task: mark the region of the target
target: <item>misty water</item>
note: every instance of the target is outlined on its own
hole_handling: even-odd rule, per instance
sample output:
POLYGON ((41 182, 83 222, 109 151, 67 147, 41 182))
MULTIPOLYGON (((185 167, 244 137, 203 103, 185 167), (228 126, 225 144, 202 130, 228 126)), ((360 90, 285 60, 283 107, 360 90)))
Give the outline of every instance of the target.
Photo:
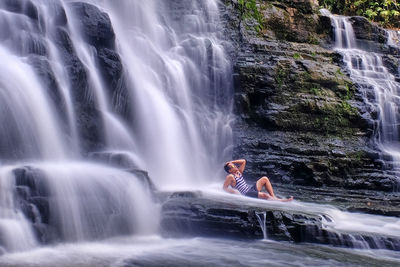
POLYGON ((371 249, 363 242, 350 249, 328 246, 271 241, 267 239, 250 241, 210 238, 175 239, 162 237, 159 232, 160 204, 155 201, 137 169, 146 170, 159 190, 199 189, 211 199, 270 206, 329 216, 324 226, 338 232, 354 233, 361 232, 400 238, 399 222, 396 218, 343 212, 331 206, 297 202, 289 203, 266 203, 223 193, 221 187, 224 175, 221 166, 232 154, 233 93, 231 61, 224 48, 228 43, 224 38, 217 0, 140 0, 86 1, 52 0, 14 1, 0 1, 0 147, 0 266, 179 266, 230 265, 317 266, 360 265, 391 266, 399 264, 398 253, 382 249, 371 249), (114 35, 112 45, 97 35, 95 41, 89 38, 93 34, 83 18, 88 14, 99 20, 106 36, 108 21, 112 27, 114 35), (102 59, 104 64, 120 70, 117 80, 107 81, 101 65, 102 59))

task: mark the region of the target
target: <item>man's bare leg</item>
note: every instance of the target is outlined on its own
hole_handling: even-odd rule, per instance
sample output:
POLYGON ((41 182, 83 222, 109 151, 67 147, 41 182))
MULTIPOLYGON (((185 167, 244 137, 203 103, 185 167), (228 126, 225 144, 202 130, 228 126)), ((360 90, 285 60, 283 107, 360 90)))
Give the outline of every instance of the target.
POLYGON ((256 183, 257 190, 260 192, 260 190, 261 192, 264 186, 266 190, 270 196, 274 198, 276 197, 273 190, 272 186, 268 178, 264 176, 265 177, 260 178, 256 183))
POLYGON ((287 199, 280 199, 275 196, 272 186, 268 178, 264 176, 265 177, 260 178, 256 183, 257 190, 259 191, 258 197, 264 199, 275 200, 284 202, 291 201, 293 200, 293 196, 287 199), (268 194, 261 192, 263 188, 264 186, 265 188, 268 193, 268 194))

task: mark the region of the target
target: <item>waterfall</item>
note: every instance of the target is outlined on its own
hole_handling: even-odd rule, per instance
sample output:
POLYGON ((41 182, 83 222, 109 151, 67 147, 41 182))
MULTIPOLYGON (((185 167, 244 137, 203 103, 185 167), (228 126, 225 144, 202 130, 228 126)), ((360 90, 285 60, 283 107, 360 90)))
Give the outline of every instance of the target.
POLYGON ((266 224, 266 212, 264 211, 260 212, 255 212, 255 214, 259 223, 261 229, 263 233, 263 239, 266 240, 268 239, 266 224))
POLYGON ((66 155, 66 149, 63 144, 59 134, 61 130, 56 118, 52 116, 52 104, 49 100, 31 68, 24 60, 8 53, 5 49, 0 47, 0 56, 4 62, 0 68, 0 105, 0 117, 1 121, 0 132, 0 141, 1 153, 4 159, 8 158, 15 159, 52 159, 56 158, 61 159, 66 155))
POLYGON ((396 30, 389 30, 387 31, 388 37, 387 44, 391 46, 400 47, 400 31, 396 30))
POLYGON ((128 88, 135 89, 130 92, 136 116, 145 119, 135 121, 134 137, 140 140, 137 145, 137 150, 146 163, 146 167, 162 185, 199 183, 213 178, 219 173, 221 160, 230 154, 222 154, 231 141, 230 128, 228 124, 231 105, 230 101, 231 67, 217 34, 219 16, 216 2, 212 0, 200 1, 148 1, 144 4, 138 1, 119 1, 108 2, 111 17, 118 40, 117 46, 126 67, 128 88))
MULTIPOLYGON (((399 119, 399 106, 400 84, 392 73, 384 66, 382 55, 362 49, 357 43, 352 25, 348 17, 333 15, 326 10, 321 10, 322 14, 330 17, 335 31, 335 50, 342 54, 344 63, 349 71, 351 79, 361 86, 363 97, 365 102, 370 109, 377 112, 378 116, 378 123, 375 135, 376 143, 381 150, 392 156, 395 171, 400 171, 400 158, 399 119), (371 91, 374 93, 371 98, 371 91)), ((395 33, 388 33, 393 37, 388 39, 391 46, 396 42, 395 33)))
POLYGON ((0 171, 1 178, 0 183, 1 194, 0 199, 0 243, 3 247, 0 252, 5 250, 14 251, 26 250, 32 248, 37 245, 35 238, 27 220, 22 212, 19 210, 13 194, 15 183, 13 177, 10 177, 10 168, 2 168, 0 171))
POLYGON ((158 223, 158 207, 152 200, 148 185, 137 169, 146 170, 158 188, 193 187, 219 178, 222 163, 230 157, 232 146, 231 114, 232 104, 232 66, 225 52, 217 0, 104 0, 100 1, 42 0, 5 0, 0 2, 0 53, 3 63, 0 67, 0 244, 5 252, 24 250, 49 242, 76 242, 122 235, 156 233, 158 223))

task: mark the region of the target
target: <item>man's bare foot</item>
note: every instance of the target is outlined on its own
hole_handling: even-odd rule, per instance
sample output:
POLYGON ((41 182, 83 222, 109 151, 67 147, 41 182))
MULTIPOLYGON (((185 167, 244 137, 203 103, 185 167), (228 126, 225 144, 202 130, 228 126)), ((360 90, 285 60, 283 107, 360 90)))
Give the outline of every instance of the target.
POLYGON ((293 200, 294 199, 293 196, 288 197, 290 198, 284 199, 276 198, 270 199, 272 200, 284 202, 289 202, 293 200))
POLYGON ((289 198, 281 200, 284 202, 289 202, 293 200, 294 198, 295 197, 291 196, 289 198))

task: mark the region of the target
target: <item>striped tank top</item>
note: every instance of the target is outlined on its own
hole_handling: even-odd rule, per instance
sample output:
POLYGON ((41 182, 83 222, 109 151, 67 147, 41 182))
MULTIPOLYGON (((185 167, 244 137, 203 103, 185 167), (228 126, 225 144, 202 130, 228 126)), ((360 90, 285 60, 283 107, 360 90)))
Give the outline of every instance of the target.
POLYGON ((234 176, 236 183, 235 187, 234 188, 238 190, 241 194, 246 194, 250 189, 250 188, 247 184, 243 177, 243 175, 239 172, 234 175, 234 176))

